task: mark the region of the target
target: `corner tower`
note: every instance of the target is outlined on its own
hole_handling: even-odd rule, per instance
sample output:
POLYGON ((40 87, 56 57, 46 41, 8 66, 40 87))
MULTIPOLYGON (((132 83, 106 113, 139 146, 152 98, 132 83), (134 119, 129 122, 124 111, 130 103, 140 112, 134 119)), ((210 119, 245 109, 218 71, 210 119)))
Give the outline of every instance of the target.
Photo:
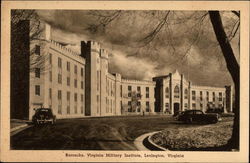
POLYGON ((101 78, 100 72, 101 68, 100 53, 100 45, 98 42, 90 41, 84 42, 86 41, 82 41, 81 44, 81 56, 86 59, 85 60, 86 63, 85 68, 86 69, 85 74, 85 104, 86 102, 85 109, 85 115, 88 116, 99 116, 101 112, 100 107, 100 102, 101 78))

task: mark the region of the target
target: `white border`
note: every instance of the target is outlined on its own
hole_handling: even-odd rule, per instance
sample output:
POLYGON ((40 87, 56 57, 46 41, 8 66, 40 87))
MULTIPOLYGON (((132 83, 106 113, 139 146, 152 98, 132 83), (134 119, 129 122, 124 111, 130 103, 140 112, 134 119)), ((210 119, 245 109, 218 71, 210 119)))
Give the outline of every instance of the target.
POLYGON ((1 155, 0 159, 5 162, 7 161, 18 162, 16 161, 31 162, 36 161, 43 162, 45 161, 80 162, 84 161, 89 162, 139 162, 247 162, 249 150, 249 98, 249 2, 246 1, 242 2, 223 1, 219 2, 215 1, 165 1, 93 1, 33 1, 26 1, 22 2, 18 1, 3 1, 1 7, 1 57, 1 155), (165 152, 149 151, 76 151, 66 151, 56 150, 46 151, 38 150, 34 151, 30 150, 9 150, 10 126, 9 127, 10 109, 10 39, 10 9, 111 9, 152 10, 240 10, 241 14, 241 35, 240 39, 241 43, 240 47, 241 51, 240 57, 240 78, 241 82, 240 89, 240 103, 241 107, 240 116, 240 133, 241 137, 240 142, 240 152, 177 152, 169 151, 165 152), (143 155, 144 153, 151 154, 166 154, 183 154, 185 158, 171 158, 167 157, 163 158, 121 158, 87 158, 65 157, 65 152, 72 153, 109 153, 130 154, 139 153, 143 155))

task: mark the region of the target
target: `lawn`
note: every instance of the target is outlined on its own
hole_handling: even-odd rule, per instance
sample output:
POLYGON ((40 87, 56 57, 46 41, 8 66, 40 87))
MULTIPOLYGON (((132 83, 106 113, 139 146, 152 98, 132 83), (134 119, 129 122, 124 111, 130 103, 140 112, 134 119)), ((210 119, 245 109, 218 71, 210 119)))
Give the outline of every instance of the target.
POLYGON ((154 134, 151 138, 152 141, 157 144, 161 146, 170 150, 188 150, 192 151, 197 150, 226 150, 225 147, 232 134, 232 128, 233 126, 232 117, 224 117, 222 122, 216 123, 218 124, 214 124, 203 126, 194 126, 190 128, 181 127, 173 129, 166 129, 158 133, 154 134))
MULTIPOLYGON (((136 150, 133 141, 138 137, 143 134, 155 131, 160 131, 166 129, 191 128, 194 126, 192 125, 182 124, 176 121, 170 116, 131 116, 127 117, 109 117, 95 118, 73 119, 58 120, 55 125, 48 125, 37 127, 35 126, 27 129, 11 137, 11 149, 37 149, 44 150, 42 149, 61 150, 69 149, 88 150, 136 150)), ((194 125, 197 127, 207 125, 194 125)))

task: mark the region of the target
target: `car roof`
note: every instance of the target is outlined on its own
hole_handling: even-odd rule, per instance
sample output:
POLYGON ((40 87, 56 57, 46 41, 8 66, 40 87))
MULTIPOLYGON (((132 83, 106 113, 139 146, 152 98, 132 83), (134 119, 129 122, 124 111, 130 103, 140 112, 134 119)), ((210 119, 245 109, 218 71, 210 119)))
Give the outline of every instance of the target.
POLYGON ((186 110, 185 112, 197 111, 201 111, 203 110, 199 110, 195 109, 197 110, 186 110))
POLYGON ((51 110, 51 108, 39 108, 36 110, 51 110))

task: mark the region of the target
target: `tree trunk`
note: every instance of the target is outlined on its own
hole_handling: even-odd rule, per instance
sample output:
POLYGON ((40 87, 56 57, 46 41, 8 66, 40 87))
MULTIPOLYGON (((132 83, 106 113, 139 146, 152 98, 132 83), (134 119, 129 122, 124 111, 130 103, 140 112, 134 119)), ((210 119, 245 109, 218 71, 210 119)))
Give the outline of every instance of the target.
POLYGON ((229 71, 234 82, 235 88, 235 106, 234 111, 233 109, 235 115, 234 120, 232 137, 231 138, 228 142, 228 146, 232 149, 237 149, 239 150, 239 117, 240 109, 239 96, 240 90, 239 91, 240 82, 239 76, 240 68, 240 67, 236 59, 233 51, 229 41, 224 30, 224 29, 219 11, 209 11, 210 18, 215 34, 220 46, 224 57, 226 62, 227 68, 229 71))

